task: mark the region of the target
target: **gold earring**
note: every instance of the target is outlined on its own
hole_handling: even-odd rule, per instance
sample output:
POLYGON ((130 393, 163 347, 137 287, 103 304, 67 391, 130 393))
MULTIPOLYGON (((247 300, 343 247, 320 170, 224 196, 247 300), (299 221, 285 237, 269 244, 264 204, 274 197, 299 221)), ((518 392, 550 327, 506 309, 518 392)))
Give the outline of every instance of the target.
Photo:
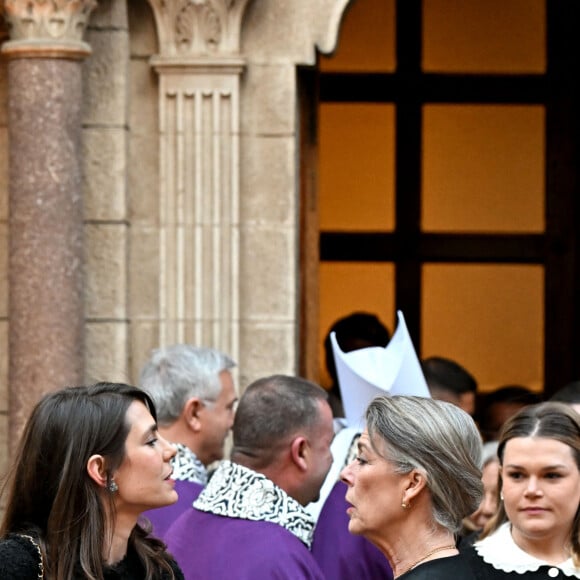
POLYGON ((403 501, 401 504, 401 506, 403 509, 407 509, 410 508, 410 504, 407 504, 407 503, 403 501))

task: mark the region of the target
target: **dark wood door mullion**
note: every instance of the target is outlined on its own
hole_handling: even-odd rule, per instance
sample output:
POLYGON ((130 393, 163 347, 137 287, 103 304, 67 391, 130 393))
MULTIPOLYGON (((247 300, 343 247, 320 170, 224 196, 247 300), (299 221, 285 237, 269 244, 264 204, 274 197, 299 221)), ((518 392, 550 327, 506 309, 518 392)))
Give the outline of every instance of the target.
POLYGON ((578 183, 578 169, 580 158, 578 105, 580 96, 574 78, 580 66, 578 39, 578 2, 574 0, 562 0, 558 2, 547 2, 548 42, 548 78, 550 93, 546 108, 546 233, 549 250, 545 268, 545 391, 547 395, 572 380, 580 379, 580 361, 578 355, 580 344, 579 330, 580 324, 580 309, 578 305, 580 262, 577 230, 579 221, 578 198, 580 194, 578 183))
MULTIPOLYGON (((546 236, 542 234, 464 234, 422 233, 415 253, 421 262, 438 263, 487 263, 510 264, 544 264, 549 250, 546 236)), ((350 233, 327 231, 320 236, 320 253, 322 261, 387 262, 394 262, 398 259, 401 248, 405 246, 401 236, 393 233, 368 232, 360 233, 350 233)))
POLYGON ((396 308, 403 311, 408 329, 420 357, 421 333, 421 264, 418 253, 420 238, 421 190, 421 158, 422 110, 421 95, 417 89, 421 78, 422 28, 422 0, 397 0, 396 7, 396 57, 397 65, 395 77, 397 88, 395 120, 395 235, 398 257, 395 263, 395 298, 396 308))
MULTIPOLYGON (((425 73, 413 80, 417 95, 420 95, 423 102, 438 103, 521 104, 542 104, 546 101, 548 89, 544 74, 536 74, 512 76, 485 74, 477 75, 425 73)), ((325 73, 321 74, 320 97, 321 102, 356 102, 375 103, 400 101, 405 94, 406 87, 401 81, 401 77, 394 74, 384 73, 325 73)))
POLYGON ((545 265, 545 389, 547 394, 571 379, 580 379, 580 307, 576 305, 580 281, 580 250, 576 231, 580 221, 580 198, 578 172, 580 165, 580 116, 578 112, 580 94, 575 87, 576 72, 580 69, 578 24, 580 8, 577 0, 546 1, 548 74, 514 75, 478 75, 422 74, 420 69, 421 49, 421 0, 397 0, 397 71, 393 74, 325 74, 321 75, 320 102, 390 102, 396 106, 396 228, 394 233, 362 233, 320 232, 320 260, 393 261, 396 266, 396 306, 404 311, 411 334, 418 349, 420 345, 421 264, 425 262, 522 263, 545 265), (421 117, 423 103, 454 103, 509 104, 538 104, 546 106, 546 233, 502 235, 430 234, 420 232, 421 190, 421 117))

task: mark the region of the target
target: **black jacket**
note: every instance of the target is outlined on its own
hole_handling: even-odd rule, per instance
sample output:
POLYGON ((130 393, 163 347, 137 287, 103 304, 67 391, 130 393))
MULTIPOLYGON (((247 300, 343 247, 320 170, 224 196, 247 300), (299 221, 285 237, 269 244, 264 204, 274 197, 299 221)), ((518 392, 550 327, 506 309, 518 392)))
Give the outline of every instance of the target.
MULTIPOLYGON (((11 535, 7 538, 0 541, 0 580, 39 580, 40 560, 37 548, 27 538, 17 535, 11 535)), ((137 555, 130 551, 124 559, 114 566, 105 568, 104 573, 105 580, 143 580, 144 576, 143 567, 137 555)), ((168 559, 174 572, 176 580, 184 580, 183 573, 175 562, 168 555, 168 559)), ((168 574, 163 573, 158 580, 169 580, 168 574)), ((83 574, 79 572, 78 579, 84 578, 83 574)))

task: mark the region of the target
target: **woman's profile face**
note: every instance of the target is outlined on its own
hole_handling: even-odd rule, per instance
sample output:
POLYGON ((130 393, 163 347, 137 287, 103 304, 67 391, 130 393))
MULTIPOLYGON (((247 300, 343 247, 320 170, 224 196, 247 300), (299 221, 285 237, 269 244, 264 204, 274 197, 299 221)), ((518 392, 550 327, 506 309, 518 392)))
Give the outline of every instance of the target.
POLYGON ((563 544, 567 542, 580 501, 580 473, 571 448, 566 444, 554 439, 541 437, 518 437, 508 441, 504 447, 503 464, 501 468, 503 500, 507 515, 512 525, 512 534, 517 544, 524 549, 527 542, 540 540, 544 538, 560 538, 563 544))
POLYGON ((395 472, 392 464, 374 451, 369 439, 366 429, 359 438, 357 456, 341 473, 341 478, 347 485, 346 501, 352 506, 346 511, 350 518, 349 525, 349 532, 356 535, 362 535, 370 539, 381 537, 385 530, 395 525, 398 519, 405 517, 405 511, 401 506, 404 490, 403 476, 395 472))
POLYGON ((173 470, 169 462, 176 452, 175 448, 159 435, 155 421, 146 406, 140 401, 133 401, 127 410, 126 419, 130 428, 125 444, 125 457, 113 477, 118 487, 115 496, 117 513, 127 513, 138 515, 146 510, 175 503, 178 498, 171 475, 173 470))

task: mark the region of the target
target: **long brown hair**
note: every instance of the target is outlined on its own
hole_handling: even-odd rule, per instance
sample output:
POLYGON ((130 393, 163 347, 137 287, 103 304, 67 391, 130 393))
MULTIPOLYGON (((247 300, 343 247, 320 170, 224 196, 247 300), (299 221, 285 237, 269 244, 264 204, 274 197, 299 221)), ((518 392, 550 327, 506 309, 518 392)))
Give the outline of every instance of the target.
MULTIPOLYGON (((498 455, 501 467, 503 463, 505 447, 509 440, 519 437, 540 437, 552 439, 563 443, 570 447, 577 466, 580 471, 580 416, 567 404, 555 402, 546 402, 525 407, 512 417, 506 421, 499 438, 498 455)), ((570 534, 570 548, 575 567, 580 565, 580 506, 578 506, 570 534)), ((480 537, 484 538, 494 532, 508 519, 503 502, 500 501, 497 512, 486 525, 480 537)), ((498 488, 500 492, 503 484, 500 471, 498 488)))
MULTIPOLYGON (((133 401, 143 401, 155 419, 156 415, 153 403, 146 393, 132 386, 119 383, 100 383, 90 386, 70 387, 44 396, 34 409, 26 425, 8 484, 8 494, 4 518, 0 527, 0 538, 15 533, 33 534, 38 540, 42 549, 47 579, 70 580, 80 571, 89 580, 103 580, 103 560, 104 546, 112 533, 112 526, 107 526, 107 514, 115 515, 112 498, 109 506, 104 505, 97 485, 89 476, 86 468, 89 457, 97 453, 105 458, 108 480, 125 458, 125 443, 130 427, 126 419, 127 410, 133 401)), ((156 539, 148 537, 146 531, 138 525, 132 530, 128 546, 135 550, 144 567, 147 580, 159 578, 161 571, 166 572, 167 578, 173 578, 173 573, 166 557, 164 544, 156 539)))

